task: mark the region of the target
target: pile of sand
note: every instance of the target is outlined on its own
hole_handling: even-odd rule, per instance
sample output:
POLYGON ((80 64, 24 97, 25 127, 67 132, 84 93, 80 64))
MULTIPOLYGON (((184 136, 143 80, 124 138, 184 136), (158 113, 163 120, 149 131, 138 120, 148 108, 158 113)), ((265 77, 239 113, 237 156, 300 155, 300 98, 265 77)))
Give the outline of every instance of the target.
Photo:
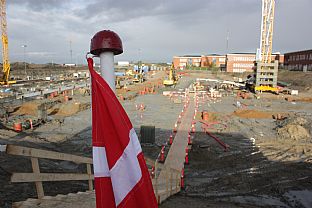
POLYGON ((272 117, 274 113, 270 112, 259 111, 255 110, 235 110, 233 114, 238 117, 243 118, 250 118, 267 119, 272 118, 272 117))
POLYGON ((38 112, 38 106, 42 104, 42 101, 36 100, 34 101, 27 102, 22 104, 21 107, 20 107, 12 114, 17 115, 28 115, 37 116, 38 112))
POLYGON ((287 119, 281 123, 279 128, 277 128, 277 133, 280 138, 285 139, 300 140, 304 140, 311 139, 310 130, 309 128, 311 128, 310 122, 306 119, 305 118, 297 117, 298 118, 293 118, 287 119))
POLYGON ((70 116, 75 114, 79 112, 87 109, 90 108, 90 104, 89 103, 71 102, 67 102, 69 103, 65 103, 61 104, 56 114, 54 115, 61 116, 70 116))

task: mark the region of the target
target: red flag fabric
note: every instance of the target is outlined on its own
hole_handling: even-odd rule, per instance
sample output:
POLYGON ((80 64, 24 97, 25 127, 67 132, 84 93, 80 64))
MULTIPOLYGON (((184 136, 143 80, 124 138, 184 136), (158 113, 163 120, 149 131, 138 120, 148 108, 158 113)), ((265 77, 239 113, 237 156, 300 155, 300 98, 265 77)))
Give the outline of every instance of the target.
POLYGON ((95 184, 96 204, 96 208, 109 208, 113 207, 122 208, 153 208, 158 207, 149 174, 138 138, 134 129, 126 113, 113 92, 105 81, 93 68, 93 60, 88 57, 88 65, 90 70, 92 87, 92 133, 93 157, 95 184))

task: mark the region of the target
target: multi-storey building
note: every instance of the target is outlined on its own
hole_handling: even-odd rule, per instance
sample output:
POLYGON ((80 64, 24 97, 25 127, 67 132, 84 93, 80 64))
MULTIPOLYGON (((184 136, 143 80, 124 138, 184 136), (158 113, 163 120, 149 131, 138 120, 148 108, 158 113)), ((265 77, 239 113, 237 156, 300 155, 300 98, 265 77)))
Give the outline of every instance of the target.
MULTIPOLYGON (((226 55, 226 71, 229 72, 239 73, 248 72, 253 72, 256 68, 255 69, 256 54, 252 53, 232 53, 226 55)), ((282 65, 284 61, 284 56, 280 54, 272 54, 273 57, 272 60, 278 60, 279 64, 282 65)))
POLYGON ((226 61, 226 57, 225 55, 211 54, 209 55, 203 55, 201 58, 201 67, 220 67, 225 66, 226 61))
POLYGON ((199 55, 187 55, 185 56, 174 56, 173 58, 173 62, 174 68, 179 69, 184 69, 188 66, 192 66, 199 67, 201 66, 201 56, 199 55))
POLYGON ((312 71, 312 50, 304 50, 306 51, 301 51, 295 52, 285 53, 285 61, 284 65, 285 69, 291 70, 306 71, 312 71))

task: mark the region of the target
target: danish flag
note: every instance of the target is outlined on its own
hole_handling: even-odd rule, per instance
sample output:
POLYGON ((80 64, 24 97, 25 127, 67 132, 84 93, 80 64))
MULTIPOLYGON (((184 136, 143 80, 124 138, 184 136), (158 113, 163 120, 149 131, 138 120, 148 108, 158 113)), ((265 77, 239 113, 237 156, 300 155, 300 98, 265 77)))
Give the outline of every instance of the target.
POLYGON ((126 113, 113 92, 105 81, 93 68, 93 62, 92 58, 88 58, 88 65, 90 70, 92 87, 92 134, 93 156, 96 203, 96 208, 109 208, 114 207, 121 208, 151 208, 158 207, 148 170, 144 158, 140 144, 136 133, 126 113))

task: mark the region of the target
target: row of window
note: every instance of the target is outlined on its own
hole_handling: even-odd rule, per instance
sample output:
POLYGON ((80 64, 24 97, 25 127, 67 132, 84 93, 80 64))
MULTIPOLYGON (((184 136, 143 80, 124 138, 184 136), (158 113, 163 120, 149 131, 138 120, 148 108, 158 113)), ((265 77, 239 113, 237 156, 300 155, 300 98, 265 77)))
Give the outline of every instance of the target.
POLYGON ((310 54, 290 55, 289 57, 289 61, 312 61, 312 53, 310 54))
POLYGON ((241 73, 246 72, 246 69, 240 68, 233 68, 233 72, 237 73, 241 73))
POLYGON ((249 64, 245 63, 247 64, 241 63, 234 63, 233 66, 235 68, 250 68, 254 67, 254 64, 249 64))
POLYGON ((236 61, 243 61, 248 62, 246 61, 250 62, 254 62, 255 61, 255 57, 234 57, 233 60, 236 61))
POLYGON ((312 71, 312 64, 305 65, 299 64, 295 64, 297 65, 288 65, 284 67, 289 70, 293 70, 308 71, 312 71))

